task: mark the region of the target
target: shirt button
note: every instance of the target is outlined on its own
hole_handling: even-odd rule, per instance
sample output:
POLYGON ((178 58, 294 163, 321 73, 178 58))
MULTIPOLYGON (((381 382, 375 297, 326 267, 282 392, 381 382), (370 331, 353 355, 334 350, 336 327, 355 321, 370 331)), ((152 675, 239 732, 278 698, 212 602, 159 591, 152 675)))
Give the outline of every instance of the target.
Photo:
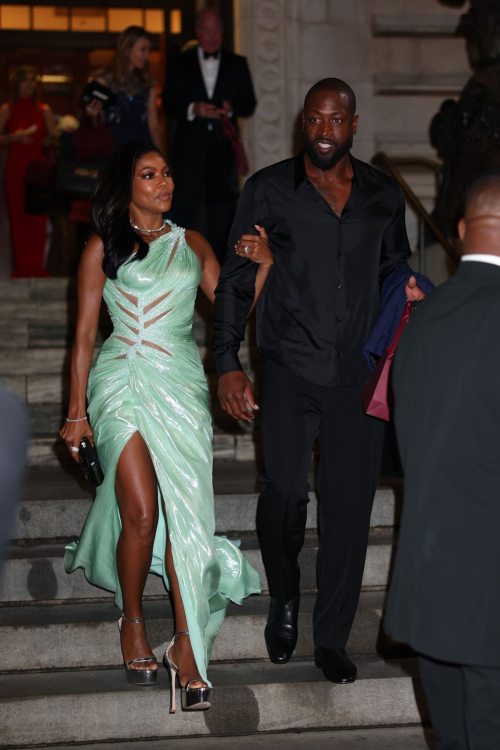
POLYGON ((340 289, 341 289, 343 285, 342 284, 338 284, 337 288, 340 289))
POLYGON ((120 123, 121 119, 119 118, 117 118, 116 121, 116 123, 120 123))
POLYGON ((338 358, 342 358, 343 354, 343 352, 339 350, 340 351, 337 351, 338 358))
POLYGON ((336 322, 342 322, 343 320, 343 318, 339 317, 337 317, 336 320, 336 322))
POLYGON ((338 257, 341 257, 342 255, 342 253, 340 252, 338 252, 338 257))

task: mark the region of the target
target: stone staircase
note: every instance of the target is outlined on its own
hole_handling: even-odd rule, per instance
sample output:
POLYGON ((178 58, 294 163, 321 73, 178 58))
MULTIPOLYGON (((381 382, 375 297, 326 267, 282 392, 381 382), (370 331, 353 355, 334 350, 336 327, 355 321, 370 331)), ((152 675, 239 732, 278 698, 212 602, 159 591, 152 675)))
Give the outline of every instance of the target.
MULTIPOLYGON (((163 737, 187 747, 214 747, 208 736, 220 736, 220 747, 247 747, 245 736, 253 736, 256 748, 284 747, 279 738, 290 738, 291 746, 299 748, 297 732, 304 732, 304 742, 333 732, 332 746, 346 748, 363 740, 371 748, 428 748, 421 727, 427 716, 415 658, 407 648, 388 639, 380 629, 401 506, 402 483, 386 481, 377 491, 372 515, 370 539, 360 603, 348 647, 359 668, 359 678, 353 685, 337 686, 326 681, 313 662, 312 613, 316 594, 317 504, 315 493, 310 496, 306 541, 301 555, 302 591, 299 643, 290 664, 278 667, 268 661, 263 635, 270 600, 255 528, 259 441, 258 426, 251 431, 225 419, 215 401, 213 364, 207 346, 210 334, 207 309, 201 302, 195 320, 195 333, 206 367, 213 402, 215 463, 214 482, 217 532, 242 541, 242 549, 263 577, 264 594, 248 598, 241 607, 231 604, 213 650, 210 674, 215 690, 210 712, 168 715, 168 674, 161 668, 157 687, 142 691, 128 685, 122 663, 117 624, 118 612, 108 592, 89 585, 80 569, 68 577, 63 568, 64 545, 78 537, 93 499, 91 490, 56 438, 66 408, 70 349, 75 311, 75 281, 49 280, 0 281, 0 377, 29 404, 33 428, 28 475, 0 585, 0 630, 2 646, 0 669, 0 747, 31 747, 136 740, 138 747, 163 737)), ((144 606, 151 646, 160 660, 173 631, 172 611, 161 580, 150 574, 146 587, 144 606)), ((256 362, 253 347, 246 345, 241 356, 250 373, 256 362)), ((103 314, 99 344, 109 325, 103 314)))
MULTIPOLYGON (((312 613, 315 597, 315 562, 317 543, 315 495, 311 493, 306 541, 301 557, 302 593, 299 642, 293 659, 287 666, 274 666, 267 658, 263 634, 268 608, 267 584, 255 532, 256 483, 257 471, 255 462, 215 461, 216 525, 218 532, 240 538, 246 555, 263 576, 264 594, 250 598, 240 607, 231 604, 213 650, 210 675, 215 687, 213 708, 208 713, 167 715, 168 685, 166 672, 162 668, 157 687, 141 693, 127 684, 122 664, 116 620, 118 613, 108 593, 90 585, 79 570, 69 576, 63 571, 63 545, 78 535, 93 497, 77 472, 48 467, 30 468, 23 500, 19 506, 14 537, 4 569, 0 592, 0 628, 2 643, 0 686, 0 746, 25 746, 207 735, 235 735, 267 732, 409 725, 419 725, 426 716, 415 660, 406 648, 389 640, 380 629, 401 499, 401 484, 386 485, 377 490, 371 522, 372 527, 360 603, 348 648, 359 666, 359 680, 351 686, 335 686, 326 681, 313 662, 312 613)), ((160 579, 150 574, 145 592, 145 610, 150 641, 156 655, 161 657, 173 631, 172 611, 160 579)))

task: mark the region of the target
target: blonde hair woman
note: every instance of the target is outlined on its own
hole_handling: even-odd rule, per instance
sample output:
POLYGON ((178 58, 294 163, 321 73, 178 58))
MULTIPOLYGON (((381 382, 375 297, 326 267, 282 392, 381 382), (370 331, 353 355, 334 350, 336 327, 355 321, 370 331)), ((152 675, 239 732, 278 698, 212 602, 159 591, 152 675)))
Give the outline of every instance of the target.
MULTIPOLYGON (((115 56, 110 67, 96 76, 96 80, 111 89, 116 97, 112 105, 104 110, 104 121, 112 130, 116 147, 133 140, 152 144, 161 149, 161 141, 156 100, 156 82, 150 73, 149 56, 152 44, 151 35, 142 27, 130 26, 121 33, 118 39, 115 56)), ((102 105, 95 100, 86 109, 91 114, 98 114, 102 109, 102 105)))

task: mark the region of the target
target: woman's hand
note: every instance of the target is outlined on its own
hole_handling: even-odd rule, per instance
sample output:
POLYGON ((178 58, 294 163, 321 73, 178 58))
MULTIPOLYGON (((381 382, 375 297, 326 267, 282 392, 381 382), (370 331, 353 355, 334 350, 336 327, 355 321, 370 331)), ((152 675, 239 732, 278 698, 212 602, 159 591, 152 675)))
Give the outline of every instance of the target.
POLYGON ((25 129, 20 129, 16 131, 11 134, 11 140, 17 142, 25 144, 30 144, 34 141, 32 137, 34 131, 33 131, 32 127, 25 129))
POLYGON ((103 109, 103 103, 97 99, 93 99, 86 107, 86 112, 93 116, 97 116, 103 109))
POLYGON ((87 420, 74 422, 66 422, 59 434, 64 440, 73 459, 77 462, 79 461, 79 455, 77 450, 71 450, 74 448, 79 449, 82 438, 87 437, 92 445, 94 445, 93 432, 87 420))
POLYGON ((258 264, 269 268, 274 262, 272 253, 269 247, 267 234, 264 228, 256 224, 255 227, 259 233, 258 235, 248 234, 243 235, 238 241, 235 246, 236 254, 242 257, 247 258, 258 264))

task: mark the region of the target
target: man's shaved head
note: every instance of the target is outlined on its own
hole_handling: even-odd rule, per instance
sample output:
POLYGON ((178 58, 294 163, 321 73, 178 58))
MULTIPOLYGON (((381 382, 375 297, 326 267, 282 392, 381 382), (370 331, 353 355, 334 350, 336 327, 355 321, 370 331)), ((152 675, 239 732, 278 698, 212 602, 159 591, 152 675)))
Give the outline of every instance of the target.
POLYGON ((496 170, 487 173, 475 180, 466 191, 465 214, 463 219, 459 223, 459 236, 464 241, 464 253, 481 253, 492 254, 500 256, 500 171, 496 170))
POLYGON ((312 86, 307 93, 304 102, 304 110, 307 110, 312 95, 320 92, 331 93, 331 92, 339 94, 343 98, 345 98, 353 116, 356 112, 356 97, 351 87, 346 83, 340 79, 336 78, 326 78, 321 80, 312 86))
POLYGON ((345 164, 345 160, 353 144, 353 138, 357 131, 356 99, 353 91, 349 85, 337 78, 327 78, 316 83, 308 92, 305 98, 302 119, 302 131, 305 154, 312 164, 318 169, 324 172, 334 169, 341 161, 345 164))
POLYGON ((466 221, 471 221, 482 216, 498 216, 500 219, 500 170, 496 170, 487 173, 476 179, 468 188, 466 192, 465 213, 465 217, 466 221))

